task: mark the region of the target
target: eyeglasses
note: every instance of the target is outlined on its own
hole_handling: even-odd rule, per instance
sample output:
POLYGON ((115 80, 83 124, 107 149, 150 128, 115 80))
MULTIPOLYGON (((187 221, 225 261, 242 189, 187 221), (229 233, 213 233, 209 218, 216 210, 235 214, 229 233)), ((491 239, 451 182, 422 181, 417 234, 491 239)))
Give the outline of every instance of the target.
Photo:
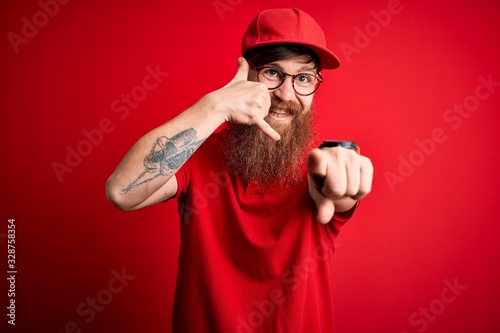
POLYGON ((305 73, 299 73, 294 75, 286 73, 283 71, 274 67, 268 66, 253 68, 258 72, 257 77, 259 82, 266 84, 269 90, 274 90, 280 87, 284 82, 287 76, 292 77, 292 87, 297 94, 303 96, 308 96, 314 93, 319 87, 323 80, 322 76, 318 73, 317 74, 305 73))

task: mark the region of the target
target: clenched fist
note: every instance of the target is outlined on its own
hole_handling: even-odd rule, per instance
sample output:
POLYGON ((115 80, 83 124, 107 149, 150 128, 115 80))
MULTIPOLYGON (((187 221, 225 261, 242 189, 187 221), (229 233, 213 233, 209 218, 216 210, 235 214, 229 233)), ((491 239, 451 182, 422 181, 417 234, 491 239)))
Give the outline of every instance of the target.
POLYGON ((366 157, 357 154, 354 150, 341 147, 329 147, 331 148, 314 149, 309 153, 307 162, 309 193, 315 202, 318 210, 317 220, 323 224, 330 222, 335 211, 345 211, 352 207, 356 201, 364 197, 371 191, 373 175, 373 167, 371 161, 366 157))

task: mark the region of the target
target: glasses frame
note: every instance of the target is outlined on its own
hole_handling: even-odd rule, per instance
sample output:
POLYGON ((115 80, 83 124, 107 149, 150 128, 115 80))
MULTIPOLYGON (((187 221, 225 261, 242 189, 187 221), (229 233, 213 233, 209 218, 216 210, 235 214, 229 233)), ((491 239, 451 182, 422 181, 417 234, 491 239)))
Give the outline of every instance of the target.
POLYGON ((260 83, 260 72, 264 69, 272 69, 277 71, 283 74, 283 77, 280 84, 273 88, 268 88, 268 90, 275 90, 281 87, 285 81, 287 76, 292 77, 292 87, 294 91, 297 95, 304 96, 309 96, 315 93, 318 89, 320 85, 324 81, 320 73, 313 74, 309 73, 299 73, 295 75, 287 73, 280 69, 273 66, 261 66, 257 67, 252 68, 257 72, 257 79, 260 83), (302 75, 312 75, 318 80, 314 89, 311 93, 303 94, 298 92, 295 87, 295 79, 302 75))

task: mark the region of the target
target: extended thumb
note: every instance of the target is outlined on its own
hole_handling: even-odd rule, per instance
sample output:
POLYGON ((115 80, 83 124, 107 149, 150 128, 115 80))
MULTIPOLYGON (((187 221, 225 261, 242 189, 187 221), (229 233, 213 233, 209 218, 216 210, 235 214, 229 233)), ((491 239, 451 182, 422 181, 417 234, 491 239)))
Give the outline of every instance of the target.
POLYGON ((249 67, 248 63, 245 58, 241 57, 239 57, 238 60, 238 68, 234 79, 237 80, 244 80, 246 81, 248 77, 249 67))

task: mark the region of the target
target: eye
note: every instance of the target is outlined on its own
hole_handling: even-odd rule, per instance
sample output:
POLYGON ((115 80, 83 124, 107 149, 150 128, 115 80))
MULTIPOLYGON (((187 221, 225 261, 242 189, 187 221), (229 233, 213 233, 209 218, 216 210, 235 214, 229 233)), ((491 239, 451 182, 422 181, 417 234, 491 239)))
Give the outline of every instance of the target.
POLYGON ((304 84, 308 84, 312 82, 313 80, 312 76, 308 74, 300 74, 296 77, 297 83, 304 84))
POLYGON ((267 74, 271 76, 275 76, 278 75, 278 71, 274 69, 268 69, 267 72, 267 74))
POLYGON ((280 73, 279 71, 275 69, 269 68, 264 71, 264 75, 266 75, 268 77, 281 77, 280 73))
POLYGON ((299 76, 297 76, 297 80, 301 83, 307 83, 311 81, 311 77, 310 79, 309 75, 305 74, 299 74, 299 76))

